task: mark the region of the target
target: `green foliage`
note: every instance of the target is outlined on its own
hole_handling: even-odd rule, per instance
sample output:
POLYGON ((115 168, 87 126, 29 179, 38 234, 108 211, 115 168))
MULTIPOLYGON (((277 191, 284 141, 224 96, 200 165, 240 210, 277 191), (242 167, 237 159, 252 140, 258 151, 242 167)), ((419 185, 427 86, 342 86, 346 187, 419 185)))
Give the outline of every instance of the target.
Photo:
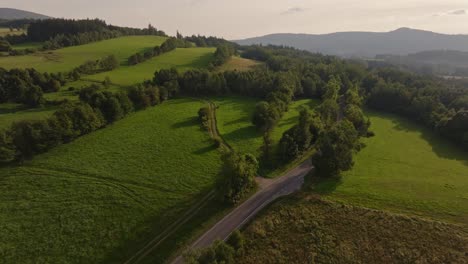
POLYGON ((354 164, 353 157, 354 152, 359 148, 359 136, 352 123, 345 119, 332 126, 331 128, 325 131, 319 136, 317 144, 317 153, 313 158, 313 163, 316 169, 317 175, 324 177, 338 176, 341 172, 350 170, 354 164))
POLYGON ((0 38, 0 52, 9 52, 11 49, 12 48, 9 42, 5 40, 1 40, 0 38))
POLYGON ((219 176, 218 185, 218 189, 223 201, 231 204, 235 204, 241 201, 256 185, 255 178, 259 165, 256 157, 250 154, 241 154, 234 152, 225 153, 222 158, 223 166, 219 176))

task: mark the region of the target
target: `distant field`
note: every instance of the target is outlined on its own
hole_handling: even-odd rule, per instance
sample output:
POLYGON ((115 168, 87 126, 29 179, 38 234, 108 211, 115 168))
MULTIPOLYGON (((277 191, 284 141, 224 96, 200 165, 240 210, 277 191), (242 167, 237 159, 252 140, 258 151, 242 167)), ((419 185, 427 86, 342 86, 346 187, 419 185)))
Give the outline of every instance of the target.
POLYGON ((26 32, 23 30, 19 30, 19 31, 15 29, 13 32, 8 28, 0 28, 0 36, 13 35, 20 35, 24 33, 26 32))
POLYGON ((39 42, 27 42, 29 43, 24 43, 11 46, 14 47, 12 48, 17 50, 32 49, 38 49, 42 47, 43 43, 39 42))
POLYGON ((309 263, 465 263, 468 249, 468 233, 456 226, 398 215, 321 200, 311 197, 296 195, 277 202, 263 212, 247 226, 243 232, 245 239, 245 250, 241 256, 236 259, 235 263, 251 264, 266 263, 292 263, 296 264, 309 263))
MULTIPOLYGON (((263 143, 263 138, 261 133, 256 130, 251 121, 257 100, 244 97, 227 97, 225 98, 217 98, 214 100, 219 107, 217 114, 218 127, 221 134, 226 141, 233 147, 239 151, 259 155, 259 149, 263 143)), ((307 99, 295 101, 291 104, 290 109, 283 117, 273 132, 272 137, 274 141, 279 142, 284 132, 296 124, 298 120, 299 112, 301 106, 313 108, 315 104, 313 100, 307 99)))
POLYGON ((161 105, 133 114, 109 127, 80 138, 69 144, 57 147, 22 166, 0 168, 0 225, 2 229, 0 248, 2 263, 100 263, 105 262, 122 263, 149 238, 158 234, 211 187, 220 166, 219 152, 213 145, 206 132, 202 131, 197 120, 197 112, 202 103, 187 99, 169 100, 161 105))
POLYGON ((240 71, 247 71, 252 69, 256 66, 261 64, 260 62, 235 56, 234 56, 226 62, 226 63, 219 67, 218 71, 231 71, 235 70, 240 71))
POLYGON ((143 63, 132 66, 124 66, 110 72, 106 72, 95 75, 86 76, 82 79, 88 80, 103 81, 107 75, 113 83, 124 86, 140 83, 146 80, 151 80, 153 77, 156 70, 175 67, 177 70, 184 71, 191 69, 206 68, 212 60, 215 48, 180 48, 153 58, 143 63))
POLYGON ((134 53, 162 44, 166 38, 155 36, 127 36, 88 44, 84 45, 65 48, 53 51, 42 52, 34 54, 22 56, 18 56, 0 57, 0 66, 7 69, 16 68, 34 68, 40 71, 47 72, 64 72, 69 71, 89 60, 95 60, 111 54, 116 55, 123 65, 126 64, 126 60, 134 53))
POLYGON ((468 154, 464 153, 448 142, 441 139, 430 131, 407 120, 390 115, 370 113, 372 123, 371 130, 375 132, 375 137, 362 140, 368 146, 356 155, 355 166, 351 171, 344 173, 341 182, 331 181, 325 182, 316 187, 319 192, 326 193, 330 199, 381 209, 386 209, 456 221, 463 223, 468 223, 468 154))
POLYGON ((9 128, 13 122, 23 120, 33 120, 44 119, 52 115, 56 111, 56 107, 50 107, 30 109, 26 109, 21 105, 17 104, 13 104, 7 103, 9 104, 0 104, 0 130, 2 129, 9 128))

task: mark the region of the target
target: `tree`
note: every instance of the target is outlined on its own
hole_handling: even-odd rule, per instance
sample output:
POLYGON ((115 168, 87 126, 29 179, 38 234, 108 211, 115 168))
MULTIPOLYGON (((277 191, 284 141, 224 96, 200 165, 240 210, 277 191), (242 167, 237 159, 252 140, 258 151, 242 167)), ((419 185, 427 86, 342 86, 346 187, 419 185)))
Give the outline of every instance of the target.
POLYGON ((218 188, 222 196, 222 200, 231 204, 236 204, 256 185, 255 178, 259 165, 257 159, 252 154, 240 154, 236 152, 230 152, 222 156, 223 165, 218 182, 218 188))
POLYGON ((12 161, 16 158, 17 152, 16 148, 13 143, 13 140, 9 131, 0 131, 0 163, 7 163, 12 161))
POLYGON ((263 101, 258 103, 257 103, 254 114, 252 122, 256 127, 262 131, 267 131, 272 129, 275 125, 280 116, 277 109, 273 108, 268 102, 263 101))
POLYGON ((319 176, 326 177, 336 176, 340 174, 340 172, 350 170, 354 164, 353 159, 353 153, 359 148, 359 139, 358 134, 351 122, 345 119, 345 120, 339 122, 326 131, 320 134, 317 144, 318 153, 313 157, 313 163, 316 167, 316 171, 319 176))
POLYGON ((11 50, 11 46, 9 42, 5 40, 0 40, 0 52, 9 52, 11 50))

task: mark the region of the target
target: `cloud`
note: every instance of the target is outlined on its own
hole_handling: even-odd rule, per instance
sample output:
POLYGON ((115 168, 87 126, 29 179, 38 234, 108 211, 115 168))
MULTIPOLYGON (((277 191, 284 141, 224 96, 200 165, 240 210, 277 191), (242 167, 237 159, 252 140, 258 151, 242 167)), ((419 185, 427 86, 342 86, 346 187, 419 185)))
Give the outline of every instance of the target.
POLYGON ((448 14, 451 15, 465 15, 467 14, 466 10, 462 9, 461 10, 457 10, 449 12, 448 14))
POLYGON ((458 16, 462 15, 466 15, 468 14, 467 10, 463 9, 458 9, 460 10, 455 10, 447 12, 435 14, 432 16, 451 16, 455 15, 458 16))
POLYGON ((304 12, 308 9, 300 7, 299 7, 293 7, 281 13, 283 15, 288 15, 300 13, 304 12))

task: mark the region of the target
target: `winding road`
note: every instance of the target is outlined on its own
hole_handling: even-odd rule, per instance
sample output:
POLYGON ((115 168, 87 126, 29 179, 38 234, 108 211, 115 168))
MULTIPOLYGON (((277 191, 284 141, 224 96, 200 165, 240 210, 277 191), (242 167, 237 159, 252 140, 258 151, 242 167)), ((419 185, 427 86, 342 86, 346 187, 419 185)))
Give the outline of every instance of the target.
MULTIPOLYGON (((225 240, 229 237, 231 233, 240 228, 254 216, 263 208, 278 198, 292 193, 300 189, 304 182, 304 176, 308 174, 313 168, 311 161, 307 160, 297 167, 291 170, 281 177, 271 182, 264 182, 261 190, 236 208, 217 223, 190 246, 189 249, 198 249, 210 246, 215 240, 225 240)), ((178 256, 171 264, 179 264, 184 263, 182 256, 178 256)))
MULTIPOLYGON (((278 198, 292 193, 300 189, 304 182, 304 178, 313 168, 310 159, 274 180, 259 177, 256 179, 260 189, 258 192, 238 206, 195 241, 188 249, 198 249, 210 246, 216 240, 225 240, 229 237, 231 233, 240 228, 251 219, 263 208, 278 198)), ((123 264, 134 264, 139 263, 143 260, 161 244, 165 240, 189 220, 210 200, 214 198, 214 190, 202 199, 191 207, 187 212, 174 222, 160 234, 150 241, 134 255, 123 264)), ((214 139, 219 139, 223 147, 232 150, 229 144, 223 140, 217 128, 216 115, 216 104, 207 101, 210 111, 210 119, 209 130, 210 136, 214 139)), ((179 256, 171 263, 175 264, 184 263, 183 257, 179 256)))

